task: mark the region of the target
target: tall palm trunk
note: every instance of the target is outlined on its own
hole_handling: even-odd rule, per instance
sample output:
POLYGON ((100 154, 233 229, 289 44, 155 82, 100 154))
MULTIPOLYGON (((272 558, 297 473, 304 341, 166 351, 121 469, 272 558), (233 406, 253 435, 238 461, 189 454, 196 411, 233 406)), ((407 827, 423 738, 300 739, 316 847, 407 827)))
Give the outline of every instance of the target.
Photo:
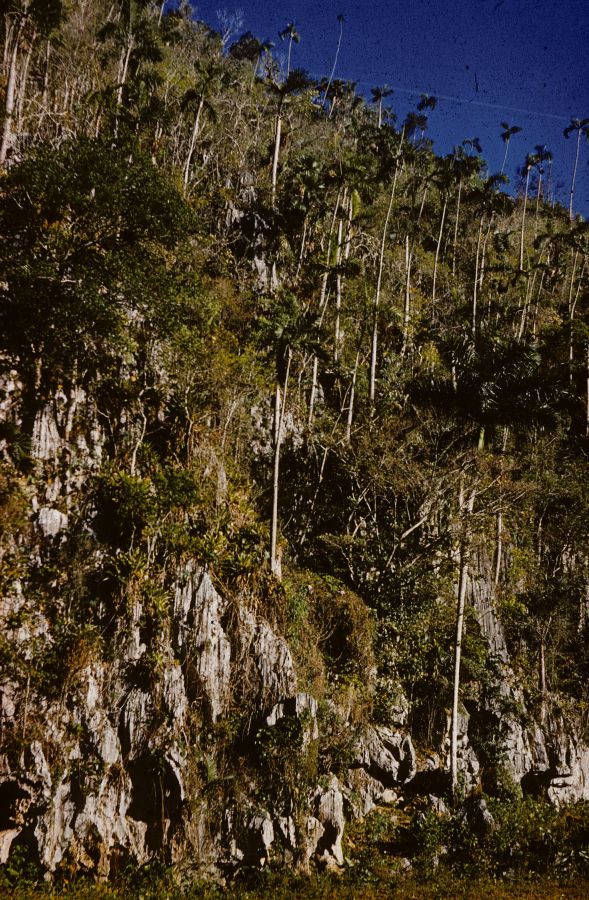
MULTIPOLYGON (((401 353, 401 357, 405 356, 409 347, 409 336, 411 316, 411 277, 412 263, 415 243, 415 239, 411 240, 408 233, 405 235, 405 260, 406 264, 404 296, 403 323, 403 335, 401 353)), ((415 233, 419 232, 418 231, 424 208, 428 190, 427 184, 423 193, 419 211, 415 225, 415 233)))
POLYGON ((587 340, 585 348, 585 372, 586 390, 585 415, 586 423, 585 425, 586 437, 589 438, 589 340, 587 340))
POLYGON ((289 346, 287 353, 287 363, 283 389, 281 387, 277 378, 275 389, 274 419, 273 428, 274 448, 272 494, 271 534, 270 555, 270 564, 272 573, 280 580, 281 576, 281 570, 280 559, 277 553, 278 512, 280 456, 284 418, 287 396, 292 352, 289 346))
POLYGON ((505 142, 505 151, 500 172, 500 174, 503 174, 504 172, 507 159, 509 147, 509 140, 508 138, 505 142))
POLYGON ((569 215, 571 222, 574 218, 574 212, 573 208, 575 185, 577 173, 580 151, 580 144, 582 132, 582 128, 577 128, 577 136, 574 165, 569 196, 569 215))
POLYGON ((117 92, 117 97, 116 104, 117 108, 121 107, 123 100, 123 94, 125 85, 127 81, 130 61, 131 56, 134 45, 134 37, 132 32, 130 30, 127 40, 126 45, 121 56, 119 64, 119 84, 117 92))
MULTIPOLYGON (((353 421, 356 384, 358 367, 360 358, 360 352, 358 349, 356 356, 351 380, 349 400, 347 413, 345 437, 345 443, 349 445, 351 441, 351 432, 353 421)), ((588 375, 588 398, 589 396, 589 373, 588 375)), ((589 405, 588 407, 588 418, 589 416, 589 405)))
MULTIPOLYGON (((341 322, 342 282, 342 277, 340 269, 342 253, 343 221, 341 217, 338 226, 336 254, 336 265, 337 269, 336 278, 336 297, 335 312, 334 335, 334 361, 337 362, 339 357, 341 336, 341 322)), ((345 205, 345 197, 344 199, 344 207, 345 205)))
POLYGON ((475 268, 473 288, 471 327, 473 336, 476 335, 477 328, 478 306, 479 269, 479 265, 481 253, 481 246, 484 218, 484 214, 480 217, 475 258, 475 268))
POLYGON ((184 167, 184 173, 183 182, 185 190, 187 187, 190 175, 190 169, 194 152, 200 129, 200 119, 202 111, 204 107, 204 96, 201 96, 199 102, 193 128, 188 152, 184 167))
POLYGON ((534 238, 536 238, 538 234, 539 208, 542 191, 542 182, 543 178, 541 170, 539 173, 538 180, 535 209, 534 228, 534 238))
POLYGON ((437 275, 440 252, 442 241, 448 199, 445 195, 443 204, 439 230, 434 262, 432 289, 432 309, 435 310, 436 298, 436 291, 437 275))
POLYGON ((527 169, 522 218, 520 241, 520 258, 519 263, 520 271, 524 271, 524 249, 525 227, 526 213, 528 196, 530 175, 530 167, 527 168, 527 169))
POLYGON ((462 187, 462 179, 459 180, 457 199, 456 214, 453 241, 453 252, 452 275, 455 276, 456 272, 456 256, 459 221, 462 187))
MULTIPOLYGON (((340 25, 338 41, 334 61, 328 82, 323 96, 322 105, 325 105, 326 101, 336 68, 340 50, 343 33, 343 17, 339 15, 339 25, 340 25)), ((330 110, 329 118, 333 110, 333 105, 330 110)))
POLYGON ((20 76, 20 82, 17 94, 16 111, 16 128, 17 132, 22 131, 23 127, 24 104, 25 104, 28 73, 32 56, 36 36, 36 32, 33 30, 22 66, 20 76))
POLYGON ((395 163, 395 171, 381 238, 377 275, 377 279, 372 311, 373 315, 371 341, 371 349, 369 383, 369 402, 373 406, 375 398, 376 374, 378 342, 378 317, 384 265, 384 258, 389 225, 393 205, 400 166, 398 157, 395 163))
POLYGON ((274 204, 276 199, 276 195, 277 177, 279 157, 281 143, 282 121, 282 117, 284 98, 281 98, 278 109, 275 124, 274 146, 272 163, 271 188, 272 203, 274 204))
POLYGON ((579 251, 577 248, 574 254, 568 297, 569 331, 568 337, 569 375, 569 384, 573 384, 574 366, 574 319, 577 299, 579 291, 575 297, 574 287, 579 251))
POLYGON ((411 277, 412 255, 410 248, 410 239, 408 233, 405 236, 405 276, 402 332, 403 336, 401 352, 401 356, 404 357, 406 353, 408 344, 411 303, 411 277))
POLYGON ((451 721, 450 767, 452 792, 455 796, 458 782, 458 733, 460 676, 465 604, 468 579, 471 533, 470 518, 473 513, 475 493, 473 489, 467 502, 464 495, 464 487, 461 482, 459 498, 459 505, 461 520, 460 550, 459 555, 459 574, 457 606, 456 633, 454 651, 454 664, 453 695, 451 721))
POLYGON ((12 33, 12 46, 7 51, 8 61, 8 74, 6 88, 4 108, 4 119, 2 137, 0 145, 0 166, 4 166, 13 138, 13 124, 17 78, 18 56, 21 37, 25 22, 24 16, 17 28, 12 33))
POLYGON ((336 313, 334 331, 334 361, 338 361, 341 351, 342 336, 341 331, 341 311, 343 284, 343 276, 341 270, 342 259, 347 262, 350 256, 353 209, 352 194, 344 190, 342 201, 342 211, 347 213, 347 217, 345 229, 345 238, 343 237, 344 231, 343 217, 339 222, 338 231, 337 253, 336 298, 336 313))
MULTIPOLYGON (((332 217, 327 243, 326 260, 326 268, 322 278, 319 304, 320 318, 319 324, 322 324, 326 306, 327 298, 327 288, 329 269, 331 258, 331 243, 340 202, 341 194, 341 189, 337 196, 332 217)), ((309 402, 308 423, 309 429, 313 423, 315 400, 316 400, 318 373, 318 358, 316 353, 313 358, 312 378, 309 402)))

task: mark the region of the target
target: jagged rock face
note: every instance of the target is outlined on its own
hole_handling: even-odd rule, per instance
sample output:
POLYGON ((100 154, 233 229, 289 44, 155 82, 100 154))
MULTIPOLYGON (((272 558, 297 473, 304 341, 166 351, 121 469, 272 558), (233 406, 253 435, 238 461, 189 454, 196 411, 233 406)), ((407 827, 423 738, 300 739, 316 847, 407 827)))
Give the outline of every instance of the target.
POLYGON ((503 661, 508 661, 507 648, 502 626, 497 613, 495 598, 496 593, 492 561, 484 548, 477 548, 471 563, 467 588, 467 598, 475 611, 482 633, 488 641, 491 652, 503 661))
MULTIPOLYGON (((496 672, 479 704, 475 721, 464 708, 460 713, 458 726, 458 765, 466 789, 474 787, 480 779, 481 765, 474 747, 480 735, 475 732, 482 727, 491 738, 504 767, 514 784, 521 786, 524 793, 541 794, 557 805, 589 799, 589 749, 576 732, 574 724, 562 715, 554 715, 547 711, 542 720, 537 721, 527 707, 526 699, 510 665, 506 641, 496 607, 496 591, 492 562, 485 548, 478 548, 472 558, 466 597, 475 611, 482 633, 487 640, 496 665, 496 672)), ((450 723, 449 717, 443 747, 446 758, 446 769, 449 765, 450 723)), ((504 565, 508 565, 509 553, 507 548, 504 565)))
POLYGON ((208 701, 213 722, 217 721, 225 707, 229 696, 231 652, 230 641, 222 626, 222 620, 227 610, 227 601, 218 594, 205 571, 188 569, 176 585, 174 600, 174 624, 176 631, 176 644, 184 663, 186 683, 193 698, 202 692, 208 701))
MULTIPOLYGON (((233 620, 234 632, 229 635, 225 618, 229 602, 214 587, 206 571, 191 567, 179 574, 174 595, 174 632, 161 648, 161 671, 138 681, 147 648, 140 635, 141 607, 137 602, 119 636, 121 652, 114 661, 92 660, 77 675, 77 686, 66 703, 40 701, 35 716, 44 722, 43 739, 23 744, 20 754, 0 758, 0 796, 4 812, 0 824, 0 850, 3 860, 19 842, 34 848, 38 860, 51 872, 67 857, 76 865, 106 877, 119 857, 132 859, 141 864, 163 850, 171 861, 196 852, 201 859, 221 857, 223 851, 205 839, 206 804, 199 810, 191 748, 185 744, 191 705, 203 711, 203 729, 217 722, 226 711, 237 660, 233 647, 248 655, 253 695, 266 700, 287 699, 297 686, 293 663, 286 643, 267 624, 242 607, 233 620)), ((4 681, 0 696, 3 733, 23 730, 23 691, 16 682, 4 681)), ((11 604, 4 602, 2 610, 4 621, 25 601, 16 597, 11 604)), ((271 845, 273 838, 270 827, 262 825, 262 845, 271 845)), ((48 624, 39 619, 34 628, 49 641, 48 624)), ((13 640, 31 640, 30 626, 22 633, 11 633, 13 640)))
MULTIPOLYGON (((5 861, 16 847, 23 844, 49 873, 64 862, 105 878, 127 859, 142 865, 158 854, 173 864, 188 860, 231 867, 244 863, 262 865, 270 858, 289 859, 305 869, 313 855, 328 867, 343 863, 344 806, 362 815, 377 802, 390 802, 394 795, 391 788, 409 780, 415 770, 415 755, 409 736, 369 727, 358 744, 354 766, 345 785, 332 775, 319 784, 310 782, 295 811, 287 791, 279 791, 274 803, 262 809, 255 804, 256 783, 239 785, 239 802, 226 806, 224 818, 211 808, 205 786, 207 777, 214 784, 219 757, 209 732, 228 718, 236 695, 248 700, 260 714, 251 724, 251 735, 260 727, 268 734, 282 725, 281 735, 297 732, 297 746, 278 748, 303 761, 320 739, 317 700, 309 693, 299 692, 292 655, 285 640, 241 601, 221 595, 204 569, 191 564, 178 573, 174 586, 172 628, 159 638, 159 661, 152 671, 144 638, 142 602, 133 600, 113 639, 117 650, 111 659, 94 658, 86 661, 60 696, 52 700, 24 696, 22 684, 6 679, 0 688, 0 722, 4 734, 27 735, 27 708, 34 709, 39 739, 20 741, 20 749, 0 757, 0 859, 5 861), (288 721, 301 725, 289 733, 288 721), (350 799, 362 794, 359 806, 350 799)), ((22 631, 9 632, 13 642, 30 641, 33 627, 36 640, 51 645, 50 624, 40 615, 22 631)), ((1 611, 5 623, 27 602, 17 590, 11 601, 4 601, 1 611)))

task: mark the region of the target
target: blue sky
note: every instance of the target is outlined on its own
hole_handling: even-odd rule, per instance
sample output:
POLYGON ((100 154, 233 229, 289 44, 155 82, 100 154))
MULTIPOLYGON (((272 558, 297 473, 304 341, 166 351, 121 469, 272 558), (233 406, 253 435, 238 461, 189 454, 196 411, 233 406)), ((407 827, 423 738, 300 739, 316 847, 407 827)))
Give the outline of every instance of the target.
MULTIPOLYGON (((567 141, 561 134, 572 117, 589 117, 589 0, 396 0, 290 0, 194 0, 196 16, 218 29, 218 10, 242 15, 241 33, 250 29, 257 37, 275 41, 275 53, 287 52, 277 35, 289 20, 296 24, 302 40, 293 49, 293 63, 318 76, 329 74, 334 60, 339 27, 337 17, 341 13, 346 20, 335 76, 357 82, 359 90, 369 94, 371 86, 387 84, 395 90, 390 102, 400 121, 415 106, 421 92, 439 96, 438 108, 430 114, 429 132, 437 152, 446 153, 465 138, 479 137, 491 172, 500 169, 504 148, 499 136, 502 119, 522 127, 522 133, 512 139, 506 173, 514 180, 516 166, 539 143, 554 153, 554 181, 558 198, 567 205, 574 155, 574 136, 567 141)), ((589 142, 583 141, 576 191, 576 208, 589 218, 589 142)))

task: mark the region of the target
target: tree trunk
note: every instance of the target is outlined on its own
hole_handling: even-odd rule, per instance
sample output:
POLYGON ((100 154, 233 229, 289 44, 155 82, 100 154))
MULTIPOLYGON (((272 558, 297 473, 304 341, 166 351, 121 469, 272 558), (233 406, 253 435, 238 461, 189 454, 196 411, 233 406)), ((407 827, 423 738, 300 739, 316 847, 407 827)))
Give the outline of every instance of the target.
POLYGON ((456 255, 459 220, 462 186, 462 180, 459 181, 458 189, 456 213, 453 241, 453 252, 452 275, 455 276, 456 270, 456 255))
POLYGON ((546 660, 546 641, 552 619, 549 619, 548 623, 541 631, 539 645, 539 659, 538 686, 540 694, 540 723, 543 724, 546 717, 547 695, 546 660))
POLYGON ((399 160, 397 159, 395 165, 395 172, 381 239, 377 277, 373 306, 373 320, 372 325, 371 348, 369 383, 369 402, 373 406, 375 398, 376 371, 377 359, 378 331, 378 315, 384 265, 384 258, 388 228, 394 200, 399 170, 399 160))
POLYGON ((23 131, 23 120, 24 108, 28 75, 34 44, 37 32, 33 31, 21 70, 19 83, 18 95, 16 103, 16 127, 17 133, 23 131))
POLYGON ((46 44, 42 94, 40 104, 40 111, 36 127, 35 135, 35 139, 38 139, 43 122, 48 113, 49 98, 50 65, 51 51, 52 49, 50 40, 47 40, 46 44))
POLYGON ((438 265, 444 225, 447 207, 447 197, 445 197, 443 205, 439 231, 435 255, 434 264, 432 290, 432 311, 434 314, 436 301, 436 288, 438 265))
POLYGON ((576 303, 576 297, 574 300, 574 284, 578 259, 579 250, 576 250, 574 255, 572 268, 568 299, 569 327, 568 341, 569 371, 569 384, 572 385, 574 373, 574 318, 576 303))
POLYGON ((473 490, 467 503, 465 503, 463 486, 461 484, 459 503, 462 520, 461 527, 460 565, 457 604, 457 613, 454 661, 453 698, 452 706, 450 762, 452 795, 456 795, 458 780, 458 720, 461 655, 467 582, 469 573, 470 527, 469 518, 473 511, 475 494, 473 490))
POLYGON ((529 186, 530 170, 528 167, 526 178, 525 190, 523 207, 520 242, 520 271, 524 271, 524 248, 525 228, 525 224, 527 204, 529 186))
POLYGON ((18 54, 21 34, 24 26, 22 21, 13 36, 13 45, 9 54, 9 64, 5 100, 4 120, 2 136, 2 140, 0 146, 0 167, 5 165, 8 152, 12 143, 13 131, 12 129, 15 103, 15 91, 16 87, 18 54))
POLYGON ((271 181, 272 199, 272 203, 275 203, 276 194, 277 176, 279 156, 281 140, 282 120, 282 100, 277 114, 275 126, 275 134, 271 181))
POLYGON ((539 173, 535 207, 534 230, 534 238, 537 239, 538 229, 539 213, 539 209, 542 187, 542 175, 543 174, 539 173))
MULTIPOLYGON (((334 361, 337 362, 339 357, 341 336, 341 326, 340 322, 341 312, 342 288, 342 277, 340 269, 342 254, 343 222, 343 218, 340 217, 338 225, 336 255, 335 261, 337 270, 336 277, 336 296, 335 313, 334 336, 334 361)), ((346 200, 345 195, 342 204, 345 210, 346 200)))
POLYGON ((571 222, 574 218, 573 204, 574 196, 575 184, 577 172, 579 158, 581 134, 581 127, 577 131, 577 137, 574 166, 571 183, 569 205, 569 215, 571 222))
MULTIPOLYGON (((340 202, 340 192, 338 192, 332 218, 327 242, 326 261, 326 270, 323 275, 320 294, 319 309, 320 313, 319 326, 322 324, 327 301, 327 286, 331 256, 331 241, 334 229, 340 202)), ((317 387, 318 365, 318 358, 315 354, 313 361, 312 379, 309 403, 308 426, 310 428, 312 424, 314 415, 314 409, 317 387)))
POLYGON ((501 176, 504 172, 505 166, 506 164, 509 146, 509 140, 506 140, 505 145, 505 151, 500 172, 501 176))
MULTIPOLYGON (((358 366, 359 364, 360 352, 357 350, 350 388, 350 394, 347 415, 345 438, 345 443, 349 445, 351 441, 351 430, 353 421, 355 394, 358 366)), ((588 398, 589 396, 589 373, 588 375, 588 398)))
POLYGON ((585 361, 586 365, 585 377, 586 383, 586 403, 585 407, 586 429, 586 437, 589 438, 589 340, 586 343, 586 357, 585 361))
POLYGON ((501 570, 502 556, 502 551, 503 519, 501 507, 497 512, 496 527, 496 553, 494 579, 494 587, 496 591, 499 584, 501 570))
POLYGON ((185 190, 187 187, 190 175, 190 169, 193 155, 200 128, 200 119, 203 107, 204 107, 204 96, 201 96, 198 107, 192 132, 188 155, 187 156, 184 168, 184 176, 183 181, 185 190))
POLYGON ((116 103, 117 109, 121 107, 123 100, 123 91, 127 80, 129 64, 134 42, 132 33, 130 32, 123 56, 121 58, 119 69, 120 73, 119 82, 119 86, 117 92, 117 99, 116 103))
POLYGON ((270 558, 271 571, 277 579, 281 581, 281 573, 280 556, 277 552, 278 510, 280 452, 282 440, 282 434, 292 353, 290 347, 288 350, 287 365, 282 396, 280 386, 277 379, 275 393, 274 423, 273 427, 274 435, 274 448, 272 498, 271 535, 270 558))
POLYGON ((481 242, 483 226, 483 217, 482 215, 479 224, 475 261, 475 268, 473 290, 472 313, 471 327, 473 336, 476 336, 478 308, 477 310, 478 300, 479 270, 479 265, 481 246, 481 242))
POLYGON ((465 547, 461 551, 456 630, 454 661, 454 672, 453 693, 451 735, 451 780, 452 794, 456 794, 458 779, 458 761, 457 757, 458 737, 458 722, 461 652, 463 632, 465 602, 468 571, 468 566, 465 547))
POLYGON ((404 357, 407 351, 409 331, 411 298, 411 284, 410 280, 411 276, 412 254, 410 247, 409 234, 405 235, 405 262, 406 270, 405 277, 404 298, 403 321, 403 328, 402 332, 403 336, 401 352, 401 356, 404 357))

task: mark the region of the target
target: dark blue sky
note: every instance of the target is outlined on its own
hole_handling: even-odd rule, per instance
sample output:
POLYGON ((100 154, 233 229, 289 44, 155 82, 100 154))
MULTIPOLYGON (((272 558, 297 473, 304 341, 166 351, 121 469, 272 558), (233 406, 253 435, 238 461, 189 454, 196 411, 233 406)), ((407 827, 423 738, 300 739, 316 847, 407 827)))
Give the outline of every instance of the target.
MULTIPOLYGON (((553 173, 557 196, 566 206, 574 158, 574 136, 565 141, 562 133, 572 117, 589 117, 589 0, 385 0, 234 0, 194 0, 197 17, 219 29, 218 9, 242 14, 241 34, 247 30, 275 42, 275 53, 285 54, 286 46, 276 36, 288 21, 295 21, 302 40, 293 49, 293 64, 319 76, 330 73, 337 45, 339 12, 345 17, 343 38, 335 76, 357 82, 359 90, 369 93, 370 86, 387 84, 395 90, 390 102, 400 121, 414 106, 421 92, 439 96, 438 108, 430 114, 429 134, 437 152, 446 153, 465 138, 479 137, 491 172, 500 169, 504 148, 499 136, 501 120, 521 126, 524 131, 512 139, 506 172, 513 179, 515 166, 538 144, 546 145, 554 154, 553 173)), ((589 217, 589 142, 583 141, 576 191, 576 208, 589 217)))

